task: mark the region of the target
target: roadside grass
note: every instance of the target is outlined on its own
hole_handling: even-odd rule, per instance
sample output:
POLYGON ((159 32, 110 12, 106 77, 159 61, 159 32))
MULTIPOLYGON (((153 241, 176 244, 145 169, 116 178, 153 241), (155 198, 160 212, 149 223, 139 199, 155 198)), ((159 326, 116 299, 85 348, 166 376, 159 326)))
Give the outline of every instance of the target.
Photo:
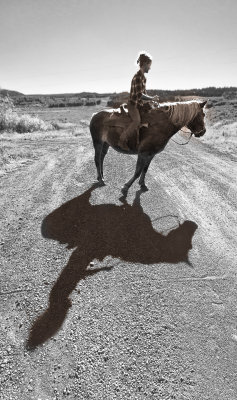
POLYGON ((202 142, 212 146, 220 151, 230 153, 228 154, 236 155, 237 143, 237 99, 226 99, 222 97, 217 97, 209 99, 209 107, 205 110, 206 118, 205 117, 207 131, 205 135, 200 139, 202 142))
POLYGON ((0 175, 3 175, 14 170, 20 166, 21 166, 27 163, 33 158, 35 157, 35 152, 33 153, 30 149, 23 146, 16 146, 14 142, 12 141, 6 141, 6 142, 1 140, 0 153, 0 175))

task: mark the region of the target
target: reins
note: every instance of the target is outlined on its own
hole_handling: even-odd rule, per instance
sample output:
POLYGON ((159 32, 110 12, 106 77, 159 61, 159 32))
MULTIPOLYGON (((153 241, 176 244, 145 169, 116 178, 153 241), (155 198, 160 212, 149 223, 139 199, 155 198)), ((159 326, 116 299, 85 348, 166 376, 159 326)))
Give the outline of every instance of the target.
MULTIPOLYGON (((191 138, 192 134, 192 133, 191 131, 190 136, 187 142, 183 143, 176 142, 173 138, 170 139, 176 143, 176 144, 180 145, 184 145, 188 144, 191 138)), ((178 131, 181 131, 185 133, 188 133, 186 132, 181 129, 178 131)))

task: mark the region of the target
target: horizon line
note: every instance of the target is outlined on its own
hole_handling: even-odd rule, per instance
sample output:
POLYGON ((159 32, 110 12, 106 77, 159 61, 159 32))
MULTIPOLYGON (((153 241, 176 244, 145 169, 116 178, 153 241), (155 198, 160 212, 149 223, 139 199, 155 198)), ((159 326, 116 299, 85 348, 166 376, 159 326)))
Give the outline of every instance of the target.
MULTIPOLYGON (((126 90, 117 92, 116 91, 112 92, 102 92, 96 91, 98 92, 92 91, 88 91, 84 90, 80 92, 67 92, 47 93, 28 93, 28 94, 20 92, 16 90, 10 89, 0 88, 0 93, 3 91, 12 92, 16 92, 24 96, 43 96, 64 95, 71 95, 75 94, 76 95, 84 93, 105 95, 107 94, 111 95, 112 94, 129 93, 130 92, 126 90)), ((179 88, 175 89, 149 89, 146 91, 165 91, 169 92, 178 91, 186 91, 199 90, 212 89, 210 88, 219 89, 233 89, 237 90, 237 86, 205 86, 207 87, 195 88, 195 87, 188 89, 184 89, 179 88)))

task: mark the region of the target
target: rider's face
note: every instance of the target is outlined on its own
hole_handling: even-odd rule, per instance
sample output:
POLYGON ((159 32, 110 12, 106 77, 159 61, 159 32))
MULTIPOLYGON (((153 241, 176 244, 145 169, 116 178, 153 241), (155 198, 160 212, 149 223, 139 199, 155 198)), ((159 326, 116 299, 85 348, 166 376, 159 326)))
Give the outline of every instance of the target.
POLYGON ((147 73, 148 73, 151 67, 151 62, 147 63, 145 63, 144 66, 144 72, 147 73))

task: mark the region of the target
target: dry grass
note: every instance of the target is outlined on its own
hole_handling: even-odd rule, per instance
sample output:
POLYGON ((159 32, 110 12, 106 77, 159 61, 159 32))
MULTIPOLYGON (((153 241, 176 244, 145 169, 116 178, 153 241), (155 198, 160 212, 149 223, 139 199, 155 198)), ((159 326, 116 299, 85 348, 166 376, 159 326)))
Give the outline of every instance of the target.
POLYGON ((8 141, 3 139, 1 140, 0 155, 0 175, 3 175, 16 169, 30 162, 36 157, 37 151, 33 151, 27 147, 21 146, 12 140, 8 141))
POLYGON ((207 131, 205 135, 200 139, 204 143, 208 144, 222 152, 227 152, 233 155, 236 154, 237 144, 237 99, 226 99, 222 97, 216 97, 209 100, 209 108, 206 109, 206 125, 207 131))

